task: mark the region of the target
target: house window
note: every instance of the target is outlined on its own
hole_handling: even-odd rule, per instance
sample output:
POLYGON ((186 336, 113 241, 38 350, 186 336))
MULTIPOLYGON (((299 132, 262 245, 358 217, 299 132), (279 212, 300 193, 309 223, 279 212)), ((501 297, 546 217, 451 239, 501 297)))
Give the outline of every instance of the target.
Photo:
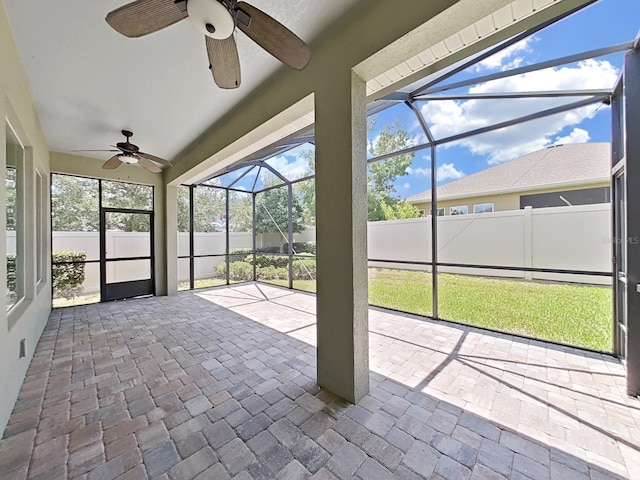
POLYGON ((484 213, 493 212, 494 210, 494 204, 492 203, 482 203, 480 204, 474 204, 473 207, 473 213, 484 213))
MULTIPOLYGON (((443 207, 439 207, 436 209, 437 215, 438 216, 444 216, 445 214, 445 208, 443 207)), ((429 209, 429 215, 432 215, 432 209, 429 209)))
POLYGON ((450 215, 459 215, 468 214, 468 206, 466 205, 463 205, 459 206, 454 206, 450 207, 450 215))
POLYGON ((5 180, 6 202, 6 254, 7 276, 7 310, 9 310, 24 297, 25 285, 24 250, 24 204, 23 200, 24 190, 23 184, 24 180, 23 167, 24 149, 9 125, 6 125, 6 167, 5 180))

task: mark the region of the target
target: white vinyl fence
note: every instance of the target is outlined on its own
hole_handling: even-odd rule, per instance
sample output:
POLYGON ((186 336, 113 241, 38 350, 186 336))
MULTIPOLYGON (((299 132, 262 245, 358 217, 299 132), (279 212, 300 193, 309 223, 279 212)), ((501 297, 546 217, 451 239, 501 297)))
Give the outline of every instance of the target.
MULTIPOLYGON (((611 205, 597 205, 561 207, 438 217, 438 250, 440 263, 451 263, 568 270, 611 271, 611 205)), ((425 218, 368 223, 368 258, 373 259, 427 262, 431 260, 430 216, 425 218)), ((441 272, 488 276, 610 285, 612 280, 608 277, 452 267, 439 267, 441 272)), ((53 251, 86 251, 88 260, 99 260, 99 236, 97 232, 53 232, 53 251)), ((148 255, 148 235, 143 233, 107 232, 107 250, 110 257, 148 255)), ((195 255, 225 254, 226 236, 224 232, 195 234, 195 255)), ((123 281, 145 277, 149 272, 141 264, 125 263, 111 265, 107 274, 109 281, 123 281)), ((195 278, 210 277, 224 257, 195 258, 195 278)), ((99 291, 99 270, 97 264, 86 268, 85 293, 99 291)), ((230 232, 230 248, 252 248, 252 235, 247 232, 230 232)), ((257 246, 280 245, 286 243, 279 234, 264 234, 257 237, 257 246)), ((370 266, 407 269, 430 270, 429 266, 370 262, 370 266)), ((178 256, 188 255, 188 233, 178 233, 178 256)), ((179 281, 189 279, 189 259, 181 259, 178 266, 179 281)), ((295 242, 315 241, 315 228, 295 235, 295 242)), ((15 252, 14 232, 7 232, 7 253, 15 252)))
MULTIPOLYGON (((611 206, 607 204, 596 205, 557 207, 538 209, 527 208, 513 211, 438 217, 438 262, 477 265, 486 265, 549 269, 611 272, 611 206)), ((425 218, 368 223, 368 259, 431 262, 431 248, 430 217, 425 218)), ((450 267, 442 266, 438 271, 463 274, 610 285, 612 280, 607 277, 566 274, 526 272, 450 267)), ((429 270, 431 267, 370 262, 371 266, 429 270)))

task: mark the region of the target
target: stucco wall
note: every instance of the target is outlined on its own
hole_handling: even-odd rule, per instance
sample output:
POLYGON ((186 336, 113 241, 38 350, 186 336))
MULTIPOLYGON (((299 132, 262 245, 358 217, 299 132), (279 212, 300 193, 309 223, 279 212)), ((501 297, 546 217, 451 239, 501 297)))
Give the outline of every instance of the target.
MULTIPOLYGON (((478 196, 460 197, 453 199, 442 199, 437 202, 439 208, 445 207, 445 215, 450 215, 450 208, 454 206, 467 205, 469 213, 472 213, 474 204, 489 203, 493 203, 495 212, 501 211, 516 210, 520 208, 520 196, 525 195, 548 193, 558 191, 576 190, 585 188, 606 187, 611 185, 606 182, 548 188, 526 190, 515 192, 478 196)), ((427 215, 431 206, 431 202, 423 202, 421 203, 415 203, 416 207, 424 211, 427 215)))
MULTIPOLYGON (((6 154, 5 150, 6 126, 8 122, 25 149, 24 231, 25 237, 25 297, 7 313, 6 295, 0 295, 0 436, 6 426, 38 340, 47 322, 51 304, 50 285, 50 249, 46 240, 49 236, 49 198, 49 155, 47 146, 28 86, 26 76, 14 43, 4 7, 0 2, 0 184, 5 184, 6 154), (36 228, 36 171, 42 180, 42 198, 39 206, 42 216, 41 229, 36 228), (38 283, 36 271, 37 258, 42 258, 44 278, 38 283), (19 345, 23 338, 26 344, 26 356, 19 359, 19 345), (35 241, 40 232, 40 242, 35 241)), ((5 188, 0 188, 0 259, 6 256, 7 240, 4 226, 6 221, 6 197, 5 188)), ((6 262, 2 261, 0 265, 0 277, 4 283, 6 276, 6 262)))

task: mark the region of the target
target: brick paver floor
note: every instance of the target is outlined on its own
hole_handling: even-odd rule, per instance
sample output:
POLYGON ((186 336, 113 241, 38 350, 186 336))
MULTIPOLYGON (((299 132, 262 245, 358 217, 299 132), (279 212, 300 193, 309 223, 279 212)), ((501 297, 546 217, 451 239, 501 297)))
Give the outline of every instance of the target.
POLYGON ((175 297, 160 297, 54 310, 40 341, 0 447, 0 479, 231 479, 506 479, 571 479, 640 478, 640 401, 624 395, 624 367, 608 356, 372 309, 370 313, 370 343, 371 393, 353 406, 320 389, 315 382, 315 297, 264 285, 248 284, 240 286, 182 293, 175 297))

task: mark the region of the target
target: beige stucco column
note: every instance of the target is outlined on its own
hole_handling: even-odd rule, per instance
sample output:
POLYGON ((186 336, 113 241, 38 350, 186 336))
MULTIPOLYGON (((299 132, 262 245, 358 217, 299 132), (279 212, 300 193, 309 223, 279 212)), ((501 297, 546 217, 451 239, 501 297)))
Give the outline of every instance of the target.
POLYGON ((165 224, 166 238, 165 242, 166 246, 165 252, 166 258, 166 273, 167 295, 173 295, 177 294, 178 280, 178 263, 177 256, 178 252, 177 239, 177 186, 171 185, 165 186, 165 204, 166 222, 165 224))
POLYGON ((317 255, 317 334, 318 384, 351 402, 357 401, 369 392, 369 378, 367 250, 366 137, 365 82, 349 70, 336 73, 330 86, 316 92, 315 100, 317 255))

